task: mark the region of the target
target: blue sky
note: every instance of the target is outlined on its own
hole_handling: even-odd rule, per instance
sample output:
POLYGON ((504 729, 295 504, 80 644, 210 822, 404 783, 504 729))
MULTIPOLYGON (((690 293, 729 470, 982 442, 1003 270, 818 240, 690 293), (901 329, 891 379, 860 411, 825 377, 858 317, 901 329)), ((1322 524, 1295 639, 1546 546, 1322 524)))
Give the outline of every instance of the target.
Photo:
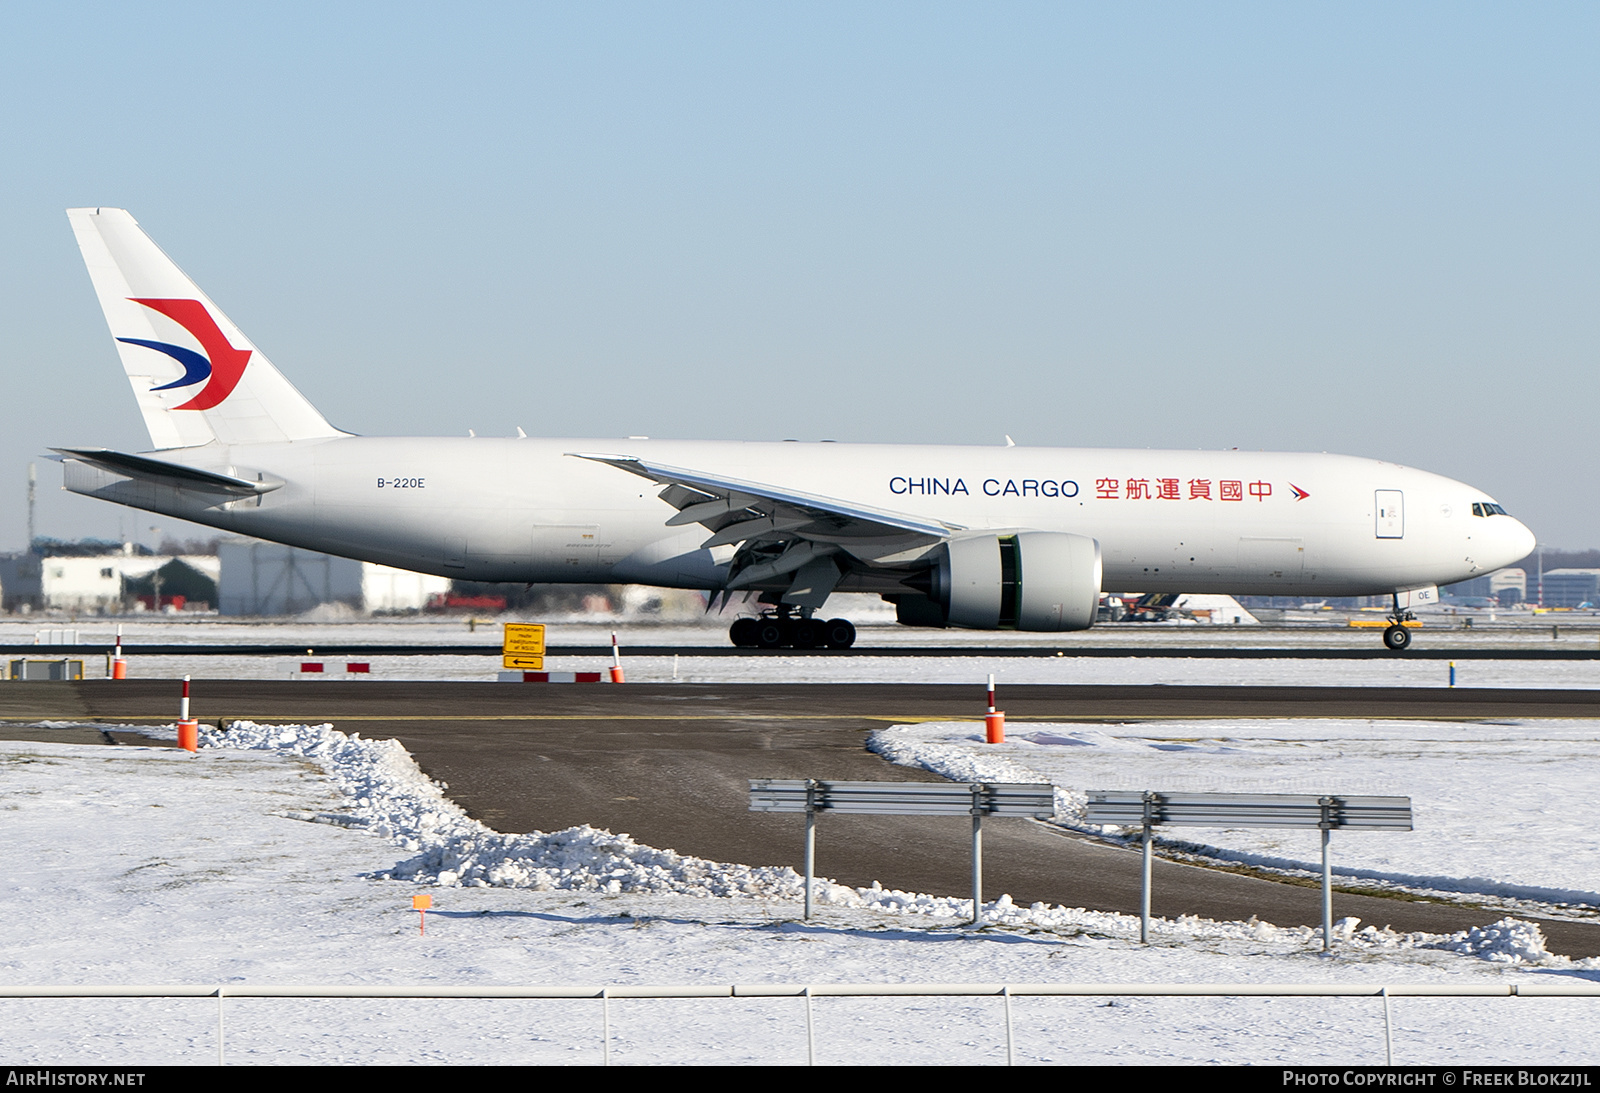
POLYGON ((1589 495, 1598 336, 1600 9, 1590 5, 1127 5, 305 4, 8 5, 0 9, 0 331, 0 549, 23 545, 26 462, 40 460, 39 532, 58 536, 187 533, 178 523, 61 493, 50 445, 148 446, 61 210, 74 205, 125 206, 337 425, 361 433, 783 438, 1104 446, 1329 450, 1399 460, 1483 486, 1554 547, 1600 546, 1600 517, 1589 495))

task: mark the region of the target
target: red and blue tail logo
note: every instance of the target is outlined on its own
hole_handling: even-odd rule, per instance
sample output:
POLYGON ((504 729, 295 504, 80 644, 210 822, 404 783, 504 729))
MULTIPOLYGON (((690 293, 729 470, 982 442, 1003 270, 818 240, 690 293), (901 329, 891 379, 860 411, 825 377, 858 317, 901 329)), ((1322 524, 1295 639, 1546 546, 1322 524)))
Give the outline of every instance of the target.
POLYGON ((118 338, 117 341, 150 348, 170 356, 184 368, 184 375, 177 380, 152 389, 158 391, 186 387, 205 381, 205 385, 188 401, 174 408, 180 410, 206 410, 216 407, 232 393, 241 378, 252 351, 235 349, 228 341, 204 306, 198 300, 129 298, 135 302, 168 317, 188 331, 204 349, 204 355, 184 346, 144 339, 118 338))

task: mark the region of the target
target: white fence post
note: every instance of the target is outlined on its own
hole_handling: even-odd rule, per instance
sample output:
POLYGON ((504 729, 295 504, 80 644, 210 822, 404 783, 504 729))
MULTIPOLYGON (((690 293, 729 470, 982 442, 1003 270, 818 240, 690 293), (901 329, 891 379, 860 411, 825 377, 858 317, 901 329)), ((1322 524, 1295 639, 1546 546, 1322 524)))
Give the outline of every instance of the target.
POLYGON ((1004 986, 1001 993, 1003 997, 1006 1033, 1007 1066, 1014 1066, 1014 1039, 1010 986, 1004 986))
POLYGON ((1384 1013, 1386 1066, 1393 1066, 1391 1007, 1389 989, 1386 985, 1382 990, 1384 1013))
POLYGON ((816 1066, 814 1030, 812 1007, 812 990, 809 985, 804 988, 805 1011, 807 1040, 808 1066, 816 1066))

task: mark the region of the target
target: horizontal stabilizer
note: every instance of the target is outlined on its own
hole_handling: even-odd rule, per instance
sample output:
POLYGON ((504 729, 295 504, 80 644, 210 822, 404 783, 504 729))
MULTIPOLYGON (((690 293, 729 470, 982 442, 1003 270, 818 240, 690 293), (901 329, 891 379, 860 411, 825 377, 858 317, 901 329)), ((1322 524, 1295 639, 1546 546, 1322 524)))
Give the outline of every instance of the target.
POLYGON ((259 495, 279 488, 284 484, 281 480, 253 481, 212 471, 203 470, 148 457, 102 449, 76 449, 54 448, 61 455, 131 478, 164 485, 174 488, 226 493, 241 497, 259 495))

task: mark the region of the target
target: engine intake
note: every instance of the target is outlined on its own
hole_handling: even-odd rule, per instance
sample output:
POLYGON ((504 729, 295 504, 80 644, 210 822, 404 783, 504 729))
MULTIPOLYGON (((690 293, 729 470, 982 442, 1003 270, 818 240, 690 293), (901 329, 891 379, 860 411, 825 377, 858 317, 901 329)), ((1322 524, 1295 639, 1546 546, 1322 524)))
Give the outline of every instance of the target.
POLYGON ((939 552, 938 562, 918 584, 926 586, 926 597, 901 597, 897 602, 897 618, 904 624, 1035 631, 1063 631, 1088 629, 1095 621, 1102 576, 1101 549, 1095 539, 1070 533, 1022 532, 1012 535, 983 535, 949 541, 939 552))

